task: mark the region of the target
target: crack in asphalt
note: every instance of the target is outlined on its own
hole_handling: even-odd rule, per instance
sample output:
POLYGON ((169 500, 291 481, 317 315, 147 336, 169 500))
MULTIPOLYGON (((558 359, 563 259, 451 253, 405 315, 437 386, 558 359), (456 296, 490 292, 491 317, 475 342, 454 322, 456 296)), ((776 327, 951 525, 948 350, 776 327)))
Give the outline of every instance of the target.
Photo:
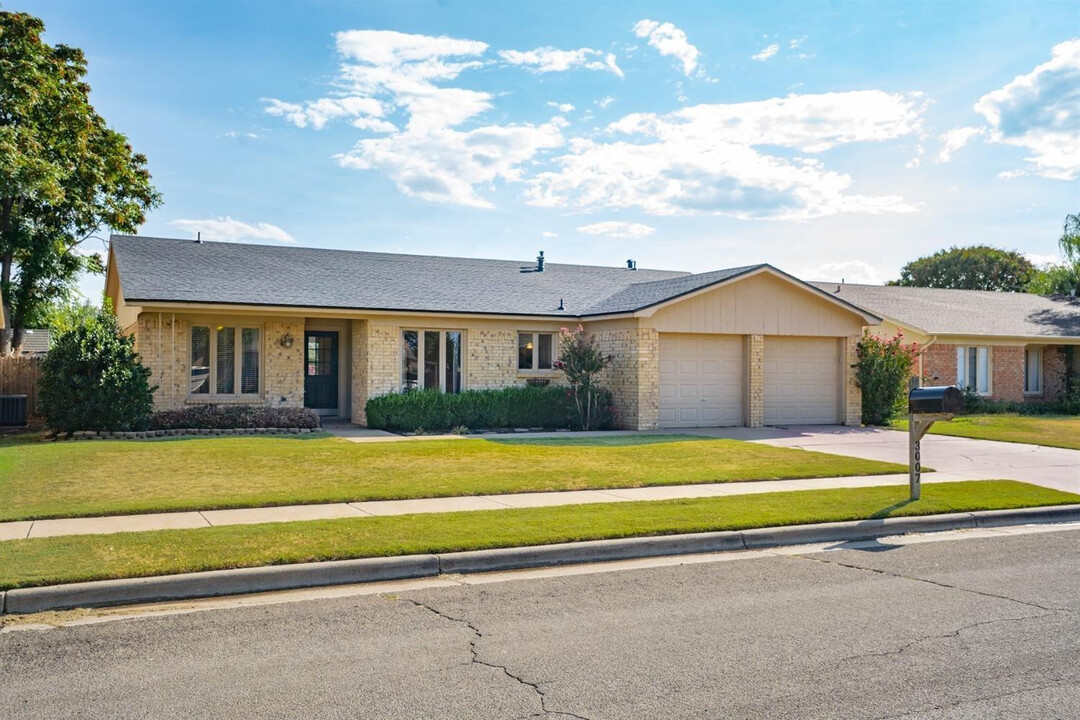
POLYGON ((1001 693, 983 696, 932 706, 928 708, 917 710, 907 710, 902 713, 878 716, 873 720, 891 720, 911 717, 916 713, 923 714, 929 712, 939 712, 989 700, 997 700, 1021 694, 1064 686, 1080 684, 1076 678, 1057 678, 1054 682, 1042 684, 1001 693))
POLYGON ((546 695, 541 687, 541 683, 530 681, 514 673, 506 666, 488 662, 481 659, 478 643, 483 637, 483 632, 471 622, 465 619, 449 615, 428 604, 410 598, 383 595, 388 599, 404 601, 429 612, 444 620, 460 625, 468 629, 474 636, 469 643, 469 648, 471 655, 471 663, 500 671, 507 677, 526 687, 530 688, 537 696, 540 703, 541 712, 528 717, 560 716, 582 720, 589 720, 588 718, 565 711, 548 709, 546 695))
POLYGON ((929 579, 905 575, 875 568, 846 563, 808 555, 797 554, 789 556, 800 559, 810 560, 821 563, 867 572, 871 572, 889 577, 927 584, 942 588, 1010 602, 1052 613, 1060 612, 1071 613, 1076 611, 1070 608, 1051 607, 1002 595, 976 590, 929 579))
POLYGON ((1052 613, 1041 614, 1010 618, 1004 618, 982 621, 961 626, 949 632, 924 636, 908 642, 896 649, 892 650, 862 653, 840 658, 836 663, 837 667, 852 661, 878 657, 886 657, 903 654, 917 645, 935 640, 958 638, 964 631, 990 624, 1015 622, 1046 617, 1052 613))

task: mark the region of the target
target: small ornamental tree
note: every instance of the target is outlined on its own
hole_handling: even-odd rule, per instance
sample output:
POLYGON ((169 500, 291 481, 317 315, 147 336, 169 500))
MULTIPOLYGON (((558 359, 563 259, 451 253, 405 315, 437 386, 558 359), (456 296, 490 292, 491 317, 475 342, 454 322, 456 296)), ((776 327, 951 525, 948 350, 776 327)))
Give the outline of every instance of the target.
POLYGON ((570 386, 579 425, 582 430, 592 430, 600 425, 606 409, 599 406, 603 393, 597 382, 599 375, 612 358, 603 354, 597 344, 594 335, 585 332, 583 326, 579 325, 572 331, 565 327, 560 330, 560 346, 559 357, 554 366, 563 371, 570 386))
POLYGON ((50 428, 60 432, 72 432, 82 430, 127 431, 146 429, 152 409, 152 391, 149 382, 151 371, 142 364, 134 349, 134 337, 123 335, 113 314, 102 310, 84 320, 72 329, 56 338, 42 363, 42 373, 39 383, 39 409, 50 428))
POLYGON ((890 339, 883 339, 866 332, 857 345, 856 381, 862 392, 862 422, 867 425, 886 425, 903 405, 908 382, 919 351, 917 344, 904 344, 902 332, 890 339))

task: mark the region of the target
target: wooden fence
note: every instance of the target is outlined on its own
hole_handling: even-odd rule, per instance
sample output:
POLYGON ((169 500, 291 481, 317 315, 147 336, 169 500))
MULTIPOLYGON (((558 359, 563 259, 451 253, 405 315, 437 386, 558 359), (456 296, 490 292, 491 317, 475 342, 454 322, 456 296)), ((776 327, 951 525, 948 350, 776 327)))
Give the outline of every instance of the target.
POLYGON ((13 357, 0 357, 0 395, 27 395, 27 404, 28 418, 31 424, 40 424, 40 418, 37 414, 37 403, 38 381, 41 375, 42 358, 38 356, 15 356, 13 357))

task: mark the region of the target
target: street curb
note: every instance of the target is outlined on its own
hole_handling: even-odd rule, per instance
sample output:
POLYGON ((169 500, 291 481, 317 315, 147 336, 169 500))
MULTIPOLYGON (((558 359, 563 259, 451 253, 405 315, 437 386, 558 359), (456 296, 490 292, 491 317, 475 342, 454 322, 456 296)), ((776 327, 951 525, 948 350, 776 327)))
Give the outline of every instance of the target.
POLYGON ((553 566, 820 543, 868 540, 885 536, 1042 523, 1080 522, 1080 504, 1054 507, 986 511, 717 532, 591 541, 539 546, 297 564, 201 572, 168 576, 100 581, 0 591, 0 613, 28 613, 53 610, 143 603, 336 585, 553 566))
POLYGON ((373 558, 200 572, 178 575, 86 582, 7 591, 3 611, 7 613, 28 613, 53 610, 198 598, 300 588, 403 579, 439 575, 439 561, 436 555, 414 555, 386 558, 373 558))
POLYGON ((439 554, 441 571, 445 574, 458 574, 599 562, 661 556, 716 552, 745 549, 740 532, 736 531, 717 532, 576 542, 541 546, 506 548, 439 554))

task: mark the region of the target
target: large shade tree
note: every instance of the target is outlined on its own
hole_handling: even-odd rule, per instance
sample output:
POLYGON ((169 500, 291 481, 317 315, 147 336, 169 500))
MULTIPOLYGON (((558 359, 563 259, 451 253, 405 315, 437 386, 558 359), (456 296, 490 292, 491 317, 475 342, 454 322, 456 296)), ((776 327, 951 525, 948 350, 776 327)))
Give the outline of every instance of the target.
POLYGON ((1064 222, 1062 234, 1058 243, 1064 261, 1044 267, 1029 285, 1029 291, 1044 294, 1080 294, 1080 213, 1067 215, 1064 222))
POLYGON ((149 210, 160 202, 142 154, 135 154, 124 136, 110 128, 90 103, 85 58, 81 50, 63 45, 50 46, 41 39, 45 27, 40 19, 24 13, 0 12, 0 288, 4 328, 0 333, 0 354, 6 354, 19 347, 27 322, 36 319, 51 302, 68 294, 82 271, 102 272, 102 258, 83 249, 82 244, 106 227, 121 232, 135 232, 149 210))
POLYGON ((893 285, 936 288, 1023 292, 1037 272, 1031 262, 1020 253, 987 246, 952 247, 910 262, 901 269, 900 278, 888 284, 893 285))

